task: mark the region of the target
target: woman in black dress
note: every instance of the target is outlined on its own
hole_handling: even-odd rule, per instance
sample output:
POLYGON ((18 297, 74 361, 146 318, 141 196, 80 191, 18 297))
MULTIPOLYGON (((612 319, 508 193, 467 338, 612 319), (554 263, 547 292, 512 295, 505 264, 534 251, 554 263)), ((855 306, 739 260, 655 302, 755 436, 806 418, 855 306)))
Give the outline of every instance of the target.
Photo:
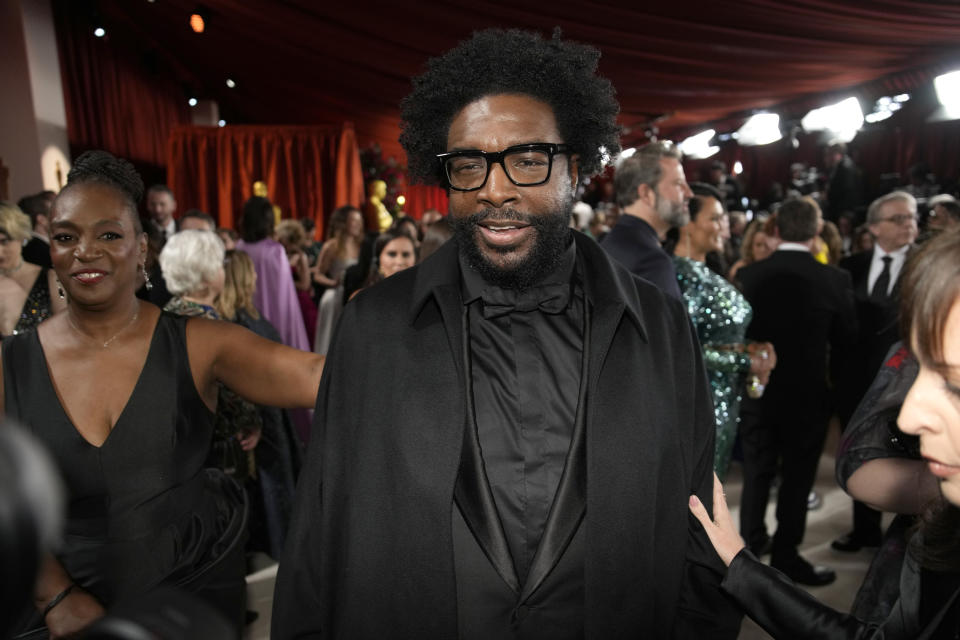
POLYGON ((63 547, 46 561, 33 594, 36 608, 54 638, 73 634, 95 620, 119 597, 145 593, 154 587, 171 584, 199 595, 240 626, 244 609, 244 566, 241 541, 246 511, 240 488, 220 472, 203 468, 210 445, 218 381, 256 403, 283 406, 313 407, 323 364, 323 358, 267 341, 232 323, 172 316, 133 295, 143 282, 147 242, 136 211, 144 186, 131 164, 97 150, 79 156, 51 212, 51 257, 67 301, 67 310, 41 325, 37 332, 7 338, 2 345, 3 410, 47 445, 69 489, 66 533, 63 547))

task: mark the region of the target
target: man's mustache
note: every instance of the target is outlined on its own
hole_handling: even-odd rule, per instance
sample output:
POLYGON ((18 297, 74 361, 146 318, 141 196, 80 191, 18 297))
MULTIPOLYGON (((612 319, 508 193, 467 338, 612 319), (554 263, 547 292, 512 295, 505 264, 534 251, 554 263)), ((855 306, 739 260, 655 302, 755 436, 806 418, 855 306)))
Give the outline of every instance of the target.
POLYGON ((475 226, 483 222, 508 222, 506 221, 518 222, 532 226, 541 226, 550 219, 550 216, 529 214, 516 209, 506 208, 488 208, 470 215, 470 216, 460 219, 462 224, 466 225, 475 226))

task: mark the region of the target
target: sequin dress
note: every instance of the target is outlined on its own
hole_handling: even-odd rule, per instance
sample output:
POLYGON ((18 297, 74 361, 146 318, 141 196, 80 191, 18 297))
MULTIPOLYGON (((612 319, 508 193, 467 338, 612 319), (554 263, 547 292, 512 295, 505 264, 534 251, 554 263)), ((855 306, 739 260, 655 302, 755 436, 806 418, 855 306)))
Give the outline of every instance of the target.
POLYGON ((746 375, 750 367, 750 359, 747 353, 737 350, 744 342, 746 330, 752 318, 752 308, 739 291, 723 278, 712 271, 703 262, 681 257, 674 257, 678 280, 689 315, 693 322, 702 347, 713 399, 716 424, 716 446, 714 469, 722 481, 728 469, 739 422, 739 409, 746 375))
POLYGON ((17 323, 12 333, 14 335, 34 330, 44 320, 52 314, 49 289, 48 270, 42 269, 33 284, 24 303, 17 323))

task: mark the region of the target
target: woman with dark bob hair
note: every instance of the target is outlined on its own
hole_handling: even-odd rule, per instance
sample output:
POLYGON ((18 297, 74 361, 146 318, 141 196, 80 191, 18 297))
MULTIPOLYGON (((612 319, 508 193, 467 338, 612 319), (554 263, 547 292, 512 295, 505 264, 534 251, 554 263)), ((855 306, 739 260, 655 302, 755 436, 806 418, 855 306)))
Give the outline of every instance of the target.
MULTIPOLYGON (((932 240, 908 262, 903 274, 901 318, 903 333, 919 363, 919 373, 903 403, 897 422, 902 433, 918 437, 925 468, 939 483, 940 494, 928 508, 910 540, 900 576, 900 598, 882 622, 864 622, 850 615, 834 611, 791 583, 785 576, 758 561, 744 546, 727 509, 721 484, 715 481, 713 522, 695 495, 690 498, 690 509, 704 527, 729 572, 721 585, 759 625, 775 638, 817 638, 883 639, 956 638, 960 629, 960 232, 950 232, 932 240)), ((901 471, 894 483, 903 491, 912 486, 921 491, 916 472, 901 471)), ((889 473, 896 473, 897 465, 890 464, 889 473)))
POLYGON ((67 302, 66 311, 50 318, 34 332, 6 338, 2 344, 2 410, 47 446, 69 490, 65 536, 61 548, 47 558, 33 593, 34 615, 22 631, 45 625, 53 637, 73 636, 98 618, 119 598, 135 597, 167 584, 192 593, 220 610, 240 630, 243 618, 245 591, 243 541, 247 511, 241 488, 220 471, 203 467, 210 448, 219 381, 254 403, 292 407, 313 407, 324 359, 265 340, 232 323, 170 315, 134 295, 143 282, 147 243, 137 212, 144 185, 131 164, 103 151, 90 151, 78 157, 50 213, 51 260, 67 302))

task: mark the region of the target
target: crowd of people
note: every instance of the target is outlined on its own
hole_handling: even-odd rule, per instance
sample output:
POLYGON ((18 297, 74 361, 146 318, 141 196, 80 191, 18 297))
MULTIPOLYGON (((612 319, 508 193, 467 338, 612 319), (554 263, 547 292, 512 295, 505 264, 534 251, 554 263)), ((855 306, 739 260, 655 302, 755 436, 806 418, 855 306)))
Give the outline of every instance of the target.
POLYGON ((325 239, 317 242, 302 221, 279 219, 273 202, 257 195, 244 202, 236 232, 194 208, 181 213, 169 187, 145 187, 131 164, 102 150, 79 156, 59 194, 43 193, 0 206, 0 307, 2 411, 45 446, 67 487, 63 541, 44 552, 31 602, 10 626, 66 638, 100 619, 121 599, 171 585, 196 596, 239 630, 244 626, 245 554, 257 549, 280 561, 273 616, 274 637, 620 637, 735 638, 744 611, 776 637, 911 637, 960 630, 959 518, 960 426, 955 375, 960 357, 960 206, 950 194, 918 193, 915 183, 865 202, 855 166, 841 145, 826 148, 823 188, 810 185, 798 167, 783 197, 756 215, 735 209, 750 195, 716 163, 701 182, 688 182, 677 146, 654 141, 616 164, 604 207, 574 201, 619 145, 613 89, 596 71, 598 52, 580 44, 518 31, 486 30, 433 61, 401 108, 411 178, 447 188, 450 210, 385 221, 377 183, 374 206, 344 205, 328 214, 325 239), (813 484, 832 415, 844 426, 837 481, 855 498, 852 531, 832 544, 840 553, 881 545, 880 509, 921 523, 896 530, 905 552, 874 575, 869 591, 882 594, 848 615, 830 611, 794 586, 830 584, 836 574, 799 556, 813 484), (739 527, 731 521, 721 483, 736 458, 744 476, 739 527), (777 530, 768 533, 763 518, 775 482, 777 530))

